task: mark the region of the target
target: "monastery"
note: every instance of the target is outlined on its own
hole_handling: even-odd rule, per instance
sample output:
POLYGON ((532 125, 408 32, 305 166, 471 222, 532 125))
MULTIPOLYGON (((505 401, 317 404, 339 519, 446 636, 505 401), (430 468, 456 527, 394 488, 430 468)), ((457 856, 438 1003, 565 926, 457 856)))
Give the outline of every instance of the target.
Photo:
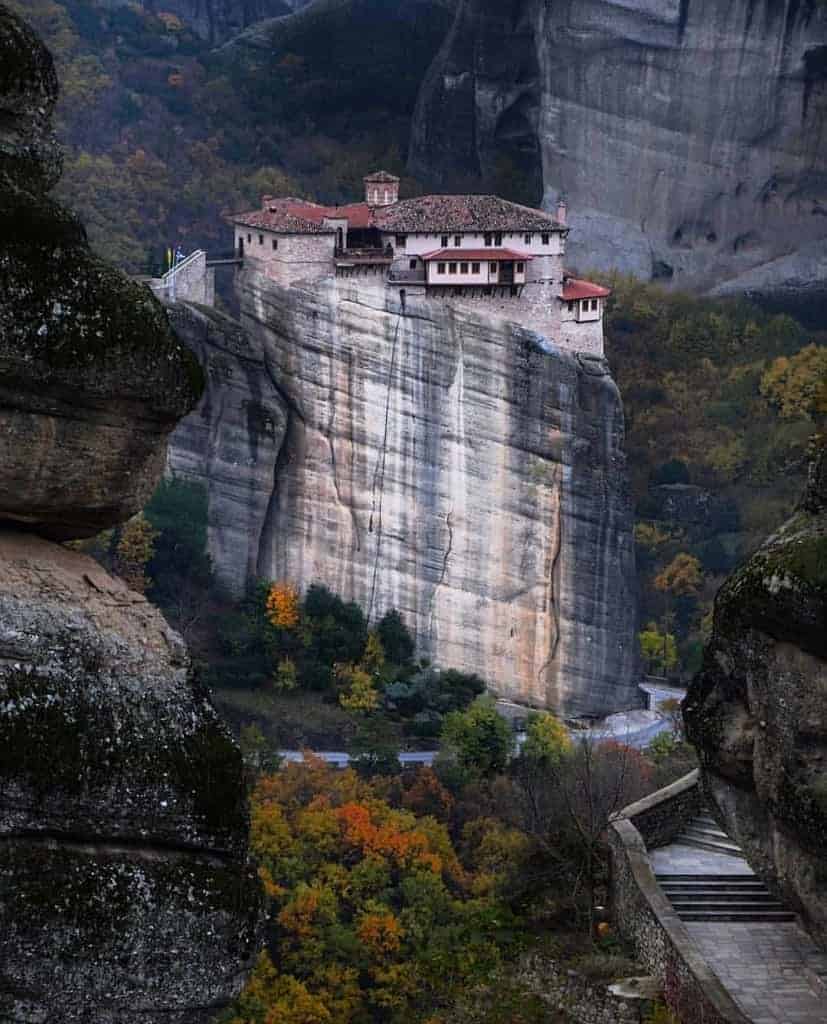
POLYGON ((236 254, 271 279, 286 286, 326 279, 370 278, 397 293, 401 307, 414 298, 445 301, 514 321, 566 349, 603 355, 603 309, 609 290, 599 285, 570 277, 563 267, 567 232, 565 203, 559 205, 555 216, 490 195, 430 195, 400 201, 399 178, 382 171, 364 177, 365 201, 337 207, 328 207, 302 199, 264 196, 260 209, 233 217, 236 254))

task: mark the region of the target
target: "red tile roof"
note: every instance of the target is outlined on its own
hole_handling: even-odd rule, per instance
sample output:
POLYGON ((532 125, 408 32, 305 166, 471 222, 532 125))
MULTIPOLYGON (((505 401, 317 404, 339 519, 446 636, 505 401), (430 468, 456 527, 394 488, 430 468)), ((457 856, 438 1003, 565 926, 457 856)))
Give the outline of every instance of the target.
POLYGON ((272 231, 277 233, 296 234, 311 234, 334 233, 334 229, 324 227, 321 222, 323 218, 317 215, 318 205, 299 199, 288 198, 268 201, 266 208, 233 216, 233 222, 244 226, 272 231))
POLYGON ((373 209, 366 203, 355 203, 339 207, 329 207, 297 198, 269 199, 263 209, 240 214, 233 217, 233 222, 247 226, 264 228, 275 232, 294 233, 329 233, 334 229, 323 227, 323 220, 328 219, 346 219, 350 228, 367 228, 372 226, 373 209))
POLYGON ((607 297, 611 294, 611 290, 597 284, 583 280, 568 278, 564 280, 562 296, 561 297, 563 301, 571 301, 588 298, 603 298, 607 297))
POLYGON ((458 231, 525 232, 529 231, 546 232, 566 230, 565 226, 543 211, 524 206, 490 195, 430 195, 401 201, 375 210, 375 223, 381 230, 391 232, 421 232, 436 233, 458 231))
POLYGON ((421 256, 422 260, 426 262, 431 262, 436 260, 445 261, 515 261, 527 261, 533 259, 531 255, 508 249, 498 248, 470 249, 452 248, 438 250, 421 256))

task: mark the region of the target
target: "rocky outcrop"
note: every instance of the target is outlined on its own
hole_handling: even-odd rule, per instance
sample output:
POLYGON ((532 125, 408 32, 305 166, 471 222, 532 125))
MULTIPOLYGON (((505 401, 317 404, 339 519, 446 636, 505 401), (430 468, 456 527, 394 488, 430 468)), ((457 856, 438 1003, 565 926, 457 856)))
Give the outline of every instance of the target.
POLYGON ((246 865, 246 819, 240 755, 205 695, 193 690, 187 649, 154 608, 88 558, 28 534, 0 532, 0 899, 0 1020, 69 1024, 95 1022, 208 1021, 239 988, 258 941, 258 887, 255 872, 246 865))
MULTIPOLYGON (((224 550, 235 550, 232 564, 216 556, 216 568, 233 582, 239 565, 255 564, 259 577, 289 579, 302 588, 317 580, 364 607, 373 620, 395 606, 415 631, 419 652, 443 666, 478 672, 504 697, 573 714, 602 714, 637 704, 633 546, 620 397, 603 361, 560 352, 536 335, 491 316, 409 299, 404 315, 381 286, 334 280, 286 289, 246 268, 239 280, 244 325, 263 357, 267 375, 284 393, 289 425, 274 467, 257 464, 272 448, 235 452, 239 480, 265 479, 274 470, 274 486, 259 526, 250 520, 251 504, 237 504, 237 517, 250 523, 248 552, 240 552, 232 536, 224 550)), ((190 461, 198 413, 172 438, 172 464, 190 461)), ((221 550, 222 523, 233 518, 226 493, 210 516, 213 554, 221 550)), ((209 407, 219 416, 225 390, 221 376, 210 372, 209 407)), ((236 423, 240 402, 229 397, 236 423)))
POLYGON ((208 383, 199 405, 176 429, 169 448, 168 465, 172 474, 204 482, 209 498, 209 551, 224 583, 237 595, 243 592, 248 581, 257 578, 259 550, 269 505, 277 485, 276 466, 287 428, 288 408, 269 373, 261 340, 244 330, 239 323, 208 308, 179 304, 168 309, 177 334, 198 357, 208 383))
POLYGON ((738 0, 724 5, 714 0, 532 0, 507 4, 486 0, 461 0, 453 30, 424 82, 414 122, 410 163, 413 173, 438 184, 475 180, 488 188, 504 176, 553 206, 560 193, 567 196, 573 226, 570 261, 581 268, 612 267, 689 286, 723 290, 781 291, 820 281, 827 226, 827 152, 823 144, 827 110, 827 9, 815 1, 738 0))
POLYGON ((45 194, 59 174, 59 157, 48 125, 57 89, 51 59, 32 32, 0 5, 0 894, 0 1020, 23 1024, 204 1023, 238 991, 258 941, 258 882, 247 861, 245 794, 240 753, 194 678, 186 649, 156 610, 88 558, 43 538, 82 537, 127 518, 147 500, 163 467, 166 435, 201 392, 202 375, 193 356, 173 336, 162 308, 151 296, 91 255, 81 226, 45 194))
POLYGON ((726 827, 759 872, 776 886, 806 919, 822 942, 827 943, 827 890, 824 865, 827 852, 827 550, 827 452, 813 462, 808 489, 795 515, 723 586, 716 601, 713 635, 705 653, 703 670, 693 682, 683 707, 689 738, 699 749, 705 784, 726 827))
POLYGON ((34 35, 0 6, 0 463, 4 480, 0 493, 0 522, 21 524, 58 539, 90 536, 138 511, 148 500, 163 464, 164 439, 201 389, 201 373, 192 355, 174 338, 161 307, 144 288, 127 280, 91 253, 81 224, 45 194, 60 174, 60 159, 48 122, 58 91, 51 59, 34 35))

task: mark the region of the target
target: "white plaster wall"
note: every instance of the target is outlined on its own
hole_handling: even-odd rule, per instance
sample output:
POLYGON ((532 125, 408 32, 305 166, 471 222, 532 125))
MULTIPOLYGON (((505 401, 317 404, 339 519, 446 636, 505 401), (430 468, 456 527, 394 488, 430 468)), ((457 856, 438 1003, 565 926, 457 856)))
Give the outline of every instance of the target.
MULTIPOLYGON (((458 247, 454 246, 455 233, 447 233, 448 245, 442 246, 443 234, 407 233, 405 249, 396 249, 396 233, 382 232, 382 246, 390 244, 398 254, 420 255, 445 248, 456 249, 485 249, 485 235, 481 232, 466 232, 459 235, 462 244, 458 247)), ((524 233, 507 232, 502 234, 502 244, 491 248, 508 248, 533 255, 560 256, 565 252, 565 235, 558 231, 549 233, 549 245, 543 245, 541 233, 533 232, 531 245, 525 243, 524 233)))

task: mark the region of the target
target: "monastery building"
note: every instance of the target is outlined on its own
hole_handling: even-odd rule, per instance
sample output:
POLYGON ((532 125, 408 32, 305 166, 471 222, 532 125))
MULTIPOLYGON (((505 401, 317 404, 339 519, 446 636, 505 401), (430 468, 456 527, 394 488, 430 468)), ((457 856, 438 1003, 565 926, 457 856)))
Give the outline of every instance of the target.
POLYGON ((284 286, 329 278, 368 278, 398 292, 401 303, 417 298, 442 301, 493 313, 543 335, 563 348, 603 355, 603 311, 608 288, 569 276, 563 268, 568 229, 565 205, 561 203, 555 216, 490 195, 431 195, 405 200, 398 199, 399 178, 381 171, 365 177, 365 201, 338 207, 328 207, 301 199, 263 196, 261 209, 233 217, 236 252, 265 275, 284 286))

